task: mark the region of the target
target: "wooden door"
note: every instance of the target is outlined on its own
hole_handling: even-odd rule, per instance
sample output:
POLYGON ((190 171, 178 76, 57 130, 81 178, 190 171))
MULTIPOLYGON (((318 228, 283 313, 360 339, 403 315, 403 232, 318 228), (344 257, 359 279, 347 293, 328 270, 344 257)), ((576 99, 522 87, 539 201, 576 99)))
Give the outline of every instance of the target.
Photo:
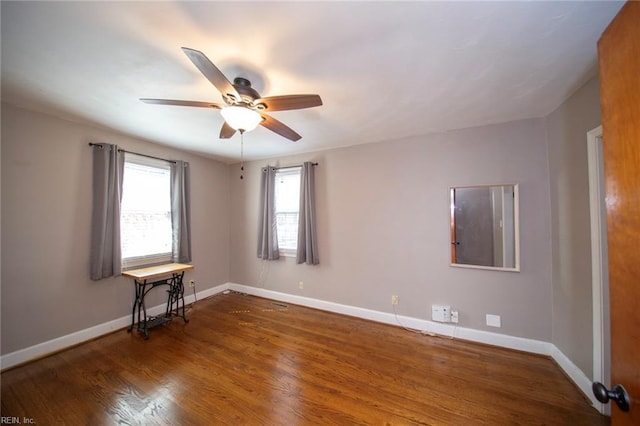
POLYGON ((610 285, 611 349, 611 384, 621 384, 627 391, 631 402, 629 412, 624 412, 612 403, 612 424, 616 426, 625 425, 640 425, 640 2, 628 1, 602 35, 598 43, 605 171, 610 285))

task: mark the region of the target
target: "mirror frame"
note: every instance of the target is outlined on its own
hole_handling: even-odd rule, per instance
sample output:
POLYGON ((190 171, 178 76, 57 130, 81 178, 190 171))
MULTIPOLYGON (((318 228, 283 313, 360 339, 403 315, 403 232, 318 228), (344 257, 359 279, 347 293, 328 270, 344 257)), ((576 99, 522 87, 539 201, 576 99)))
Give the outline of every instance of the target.
POLYGON ((520 242, 519 219, 519 185, 512 183, 504 183, 502 184, 489 184, 477 185, 453 186, 449 188, 450 206, 450 212, 449 216, 450 222, 450 266, 454 267, 472 269, 479 269, 512 272, 520 272, 520 242), (456 246, 455 231, 455 190, 462 188, 504 187, 505 186, 513 186, 514 198, 513 214, 514 214, 513 222, 514 226, 514 249, 515 263, 514 267, 490 266, 455 263, 456 246))

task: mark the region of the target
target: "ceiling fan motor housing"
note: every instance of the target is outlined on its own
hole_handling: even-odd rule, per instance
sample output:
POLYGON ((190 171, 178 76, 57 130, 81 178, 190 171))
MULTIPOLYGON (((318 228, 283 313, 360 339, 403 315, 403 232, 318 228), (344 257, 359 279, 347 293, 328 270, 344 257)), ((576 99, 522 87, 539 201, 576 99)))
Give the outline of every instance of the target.
MULTIPOLYGON (((241 97, 241 102, 248 106, 252 106, 253 101, 260 98, 259 94, 256 90, 251 87, 251 83, 249 80, 242 77, 235 77, 234 80, 233 85, 236 90, 241 97)), ((265 109, 266 105, 260 104, 254 106, 258 109, 265 109)))

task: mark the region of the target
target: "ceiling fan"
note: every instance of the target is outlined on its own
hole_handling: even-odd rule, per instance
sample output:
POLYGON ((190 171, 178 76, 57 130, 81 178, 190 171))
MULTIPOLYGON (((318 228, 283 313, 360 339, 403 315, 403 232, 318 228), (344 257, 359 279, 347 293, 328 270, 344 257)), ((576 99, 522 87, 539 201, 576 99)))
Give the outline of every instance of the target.
POLYGON ((220 138, 225 139, 231 138, 238 130, 242 133, 252 130, 259 124, 268 129, 288 139, 296 141, 302 137, 288 126, 267 114, 267 112, 308 108, 322 105, 322 100, 318 94, 306 94, 263 97, 252 87, 250 80, 240 77, 236 77, 232 84, 217 67, 200 51, 184 47, 182 49, 187 56, 200 71, 221 93, 225 104, 197 101, 141 98, 140 100, 146 103, 163 105, 184 106, 220 109, 224 120, 220 133, 220 138))

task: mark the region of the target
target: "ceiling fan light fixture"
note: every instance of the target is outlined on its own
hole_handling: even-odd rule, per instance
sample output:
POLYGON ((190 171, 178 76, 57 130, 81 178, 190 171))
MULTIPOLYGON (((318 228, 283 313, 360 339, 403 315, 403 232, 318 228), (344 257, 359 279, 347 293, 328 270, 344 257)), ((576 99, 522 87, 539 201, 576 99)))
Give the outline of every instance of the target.
POLYGON ((267 114, 274 111, 295 110, 319 106, 323 104, 319 94, 304 94, 262 97, 252 86, 248 79, 237 76, 232 84, 227 78, 207 57, 204 53, 194 49, 183 47, 183 51, 200 72, 206 77, 221 94, 226 105, 211 102, 142 98, 141 101, 152 104, 220 109, 224 121, 219 134, 220 139, 229 139, 238 131, 242 134, 247 131, 251 131, 259 124, 271 131, 294 142, 300 140, 301 136, 288 126, 267 114))
POLYGON ((255 129, 262 120, 260 114, 255 111, 245 107, 239 106, 229 106, 221 110, 221 114, 229 126, 238 131, 246 132, 255 129))

